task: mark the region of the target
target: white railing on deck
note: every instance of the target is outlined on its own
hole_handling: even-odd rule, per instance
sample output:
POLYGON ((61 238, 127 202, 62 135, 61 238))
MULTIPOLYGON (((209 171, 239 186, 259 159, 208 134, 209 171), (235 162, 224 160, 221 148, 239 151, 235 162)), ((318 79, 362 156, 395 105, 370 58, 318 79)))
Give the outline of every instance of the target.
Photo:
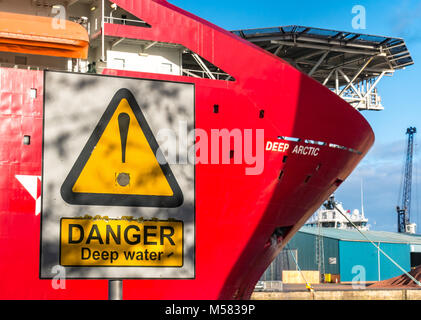
MULTIPOLYGON (((40 70, 53 69, 53 68, 45 66, 36 66, 24 65, 9 63, 0 63, 0 68, 9 68, 20 69, 35 70, 39 71, 40 70)), ((57 69, 59 68, 54 68, 57 69)), ((65 70, 67 69, 62 69, 65 70)))
MULTIPOLYGON (((181 70, 183 71, 184 75, 200 78, 205 78, 209 79, 205 71, 200 70, 186 69, 181 70)), ((213 74, 216 80, 234 81, 234 80, 229 74, 218 72, 212 72, 212 76, 213 74)))
POLYGON ((146 27, 147 25, 147 23, 143 21, 137 20, 120 18, 108 16, 105 16, 104 19, 104 23, 119 24, 126 25, 137 26, 146 27))

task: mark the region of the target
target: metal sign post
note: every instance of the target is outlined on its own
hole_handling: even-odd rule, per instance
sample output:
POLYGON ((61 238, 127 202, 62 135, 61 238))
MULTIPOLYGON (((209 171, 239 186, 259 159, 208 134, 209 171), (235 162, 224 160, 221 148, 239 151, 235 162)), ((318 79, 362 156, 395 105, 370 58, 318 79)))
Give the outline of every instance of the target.
POLYGON ((108 285, 109 290, 108 291, 108 300, 123 300, 123 281, 121 280, 109 280, 108 285))

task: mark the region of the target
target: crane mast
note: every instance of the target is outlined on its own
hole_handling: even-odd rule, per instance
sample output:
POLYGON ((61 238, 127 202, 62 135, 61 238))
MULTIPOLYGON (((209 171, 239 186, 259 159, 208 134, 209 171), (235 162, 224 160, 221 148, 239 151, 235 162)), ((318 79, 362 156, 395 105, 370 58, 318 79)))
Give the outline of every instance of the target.
POLYGON ((416 131, 416 127, 411 127, 407 129, 408 141, 406 153, 405 165, 404 170, 403 185, 402 200, 401 204, 397 206, 398 220, 398 233, 415 233, 415 225, 410 223, 411 198, 412 178, 413 157, 414 147, 414 138, 416 131))

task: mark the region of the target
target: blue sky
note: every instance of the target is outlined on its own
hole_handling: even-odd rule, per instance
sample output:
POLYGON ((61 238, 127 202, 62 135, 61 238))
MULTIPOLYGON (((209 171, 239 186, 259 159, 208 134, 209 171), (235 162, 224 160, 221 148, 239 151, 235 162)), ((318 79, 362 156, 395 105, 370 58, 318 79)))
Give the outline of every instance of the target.
MULTIPOLYGON (((421 0, 382 1, 376 0, 359 0, 294 1, 272 0, 255 1, 249 0, 215 0, 211 1, 183 0, 169 0, 174 4, 207 20, 227 30, 280 26, 292 24, 379 35, 404 38, 415 62, 413 66, 397 72, 390 78, 383 79, 378 87, 385 110, 380 112, 363 112, 376 134, 376 144, 354 172, 335 194, 338 200, 342 201, 345 208, 350 209, 360 208, 360 186, 363 179, 365 212, 372 230, 397 231, 395 208, 397 204, 402 172, 406 139, 405 133, 408 126, 416 126, 421 134, 421 85, 420 81, 421 73, 421 0), (351 9, 356 5, 363 5, 366 10, 366 30, 353 30, 352 23, 354 16, 351 9)), ((421 233, 421 171, 421 152, 416 151, 415 158, 411 221, 419 224, 418 233, 421 233)), ((420 149, 417 142, 421 140, 416 137, 416 150, 420 149)))

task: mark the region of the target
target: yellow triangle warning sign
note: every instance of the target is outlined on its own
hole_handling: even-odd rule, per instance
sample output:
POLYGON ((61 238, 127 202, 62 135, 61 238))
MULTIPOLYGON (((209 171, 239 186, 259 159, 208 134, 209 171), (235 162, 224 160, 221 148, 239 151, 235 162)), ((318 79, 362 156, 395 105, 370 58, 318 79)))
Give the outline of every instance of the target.
POLYGON ((70 204, 85 205, 156 207, 177 207, 182 205, 183 197, 182 192, 168 164, 160 164, 156 157, 159 146, 140 108, 131 92, 127 89, 120 89, 114 96, 68 175, 61 188, 61 194, 64 200, 70 204))

